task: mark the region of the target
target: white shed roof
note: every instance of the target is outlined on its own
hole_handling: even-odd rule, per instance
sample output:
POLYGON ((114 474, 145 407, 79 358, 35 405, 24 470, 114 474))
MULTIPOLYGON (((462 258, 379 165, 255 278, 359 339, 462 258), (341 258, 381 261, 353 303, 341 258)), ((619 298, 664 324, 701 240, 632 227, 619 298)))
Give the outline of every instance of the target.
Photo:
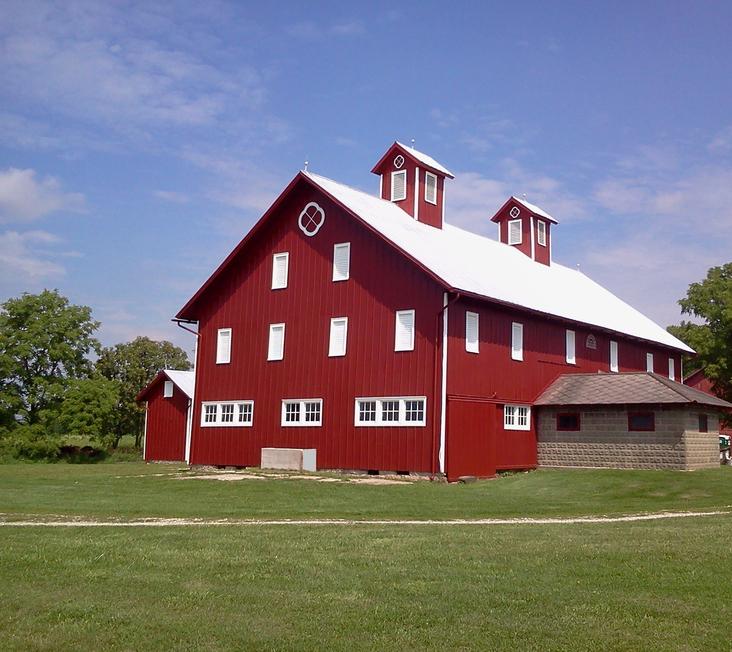
POLYGON ((195 377, 195 371, 166 370, 164 372, 173 383, 190 398, 194 399, 195 377))
POLYGON ((514 248, 490 239, 447 224, 438 229, 413 219, 395 204, 310 172, 304 172, 309 179, 357 215, 378 232, 453 288, 509 304, 595 326, 668 346, 687 352, 694 351, 651 320, 579 271, 554 263, 548 266, 536 262, 514 248))
POLYGON ((395 143, 409 152, 413 157, 427 166, 453 178, 455 176, 446 168, 440 164, 434 159, 428 155, 398 141, 395 143))
POLYGON ((551 221, 556 224, 559 222, 552 216, 547 213, 539 207, 523 199, 512 195, 512 199, 513 199, 525 207, 530 211, 536 215, 543 217, 551 221))

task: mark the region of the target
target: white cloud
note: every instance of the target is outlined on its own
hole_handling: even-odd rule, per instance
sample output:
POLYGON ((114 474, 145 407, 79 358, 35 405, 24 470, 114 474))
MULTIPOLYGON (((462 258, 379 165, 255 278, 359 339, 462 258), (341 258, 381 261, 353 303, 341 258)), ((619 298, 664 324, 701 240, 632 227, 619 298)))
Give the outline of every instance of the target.
POLYGON ((158 190, 153 193, 155 197, 164 201, 177 204, 185 204, 190 202, 190 198, 187 194, 175 191, 158 190))
POLYGON ((52 247, 61 241, 51 233, 36 230, 22 233, 14 231, 0 233, 0 277, 8 281, 35 281, 63 276, 65 272, 63 267, 49 259, 48 247, 52 247))
POLYGON ((36 172, 31 169, 22 169, 10 168, 0 172, 0 223, 21 222, 28 222, 58 211, 83 211, 85 204, 84 196, 79 193, 70 193, 64 192, 59 181, 52 177, 47 177, 41 180, 36 178, 36 172))

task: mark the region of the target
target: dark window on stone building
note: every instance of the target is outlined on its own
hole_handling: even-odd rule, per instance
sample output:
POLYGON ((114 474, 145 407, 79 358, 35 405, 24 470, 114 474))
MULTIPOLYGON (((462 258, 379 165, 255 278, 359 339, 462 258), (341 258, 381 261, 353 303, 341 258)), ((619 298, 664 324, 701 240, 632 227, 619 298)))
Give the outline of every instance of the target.
POLYGON ((698 414, 698 430, 700 433, 704 433, 708 432, 708 416, 705 414, 698 414))
POLYGON ((632 412, 628 414, 628 431, 655 431, 655 418, 653 412, 632 412))
POLYGON ((557 431, 580 431, 580 413, 559 413, 557 416, 557 431))

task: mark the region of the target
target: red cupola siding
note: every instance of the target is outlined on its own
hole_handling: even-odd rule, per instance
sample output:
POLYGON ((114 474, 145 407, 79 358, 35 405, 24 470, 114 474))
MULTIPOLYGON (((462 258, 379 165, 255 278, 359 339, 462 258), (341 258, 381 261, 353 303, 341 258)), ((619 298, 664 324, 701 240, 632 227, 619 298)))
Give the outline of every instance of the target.
POLYGON ((538 262, 547 265, 551 265, 551 226, 559 222, 540 208, 522 199, 512 196, 499 210, 493 217, 492 221, 498 224, 500 242, 516 248, 529 257, 538 262))
POLYGON ((380 198, 393 202, 411 216, 421 222, 437 228, 442 228, 444 218, 445 178, 455 178, 450 172, 431 157, 396 141, 373 168, 372 172, 380 176, 380 198))

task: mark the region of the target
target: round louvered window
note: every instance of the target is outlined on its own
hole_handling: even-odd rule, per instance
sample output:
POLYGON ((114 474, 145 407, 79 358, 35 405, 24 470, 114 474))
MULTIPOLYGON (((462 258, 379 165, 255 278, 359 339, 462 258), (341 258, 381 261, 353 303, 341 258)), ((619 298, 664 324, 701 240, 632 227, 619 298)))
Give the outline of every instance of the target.
POLYGON ((298 220, 299 228, 309 237, 315 236, 325 222, 325 214, 323 209, 315 202, 309 202, 304 208, 300 214, 298 220))
POLYGON ((511 210, 510 212, 510 216, 513 218, 517 218, 520 214, 520 209, 519 211, 518 207, 514 206, 511 210))
POLYGON ((404 163, 404 157, 400 154, 395 157, 394 162, 394 166, 398 169, 402 167, 404 163))

